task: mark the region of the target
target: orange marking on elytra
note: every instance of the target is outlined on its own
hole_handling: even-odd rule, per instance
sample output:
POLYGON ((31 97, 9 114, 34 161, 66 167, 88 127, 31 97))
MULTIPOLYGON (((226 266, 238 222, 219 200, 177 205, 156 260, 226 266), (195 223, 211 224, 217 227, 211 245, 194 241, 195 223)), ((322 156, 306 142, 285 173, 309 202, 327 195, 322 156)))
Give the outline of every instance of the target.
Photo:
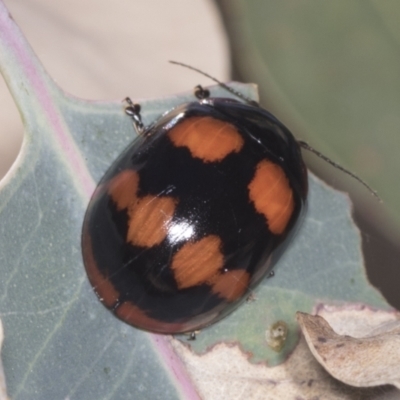
POLYGON ((185 322, 181 323, 178 322, 174 323, 164 322, 164 321, 152 318, 146 314, 146 312, 131 302, 122 302, 115 310, 115 314, 121 319, 127 323, 134 326, 147 330, 154 332, 169 333, 171 334, 189 331, 191 327, 189 322, 185 322))
POLYGON ((221 252, 221 239, 215 235, 209 235, 194 243, 188 242, 174 255, 171 265, 178 288, 182 289, 202 284, 209 280, 212 280, 215 275, 219 273, 219 271, 223 265, 223 255, 221 252))
POLYGON ((235 127, 231 124, 208 116, 198 116, 188 118, 177 124, 168 134, 169 137, 175 146, 188 148, 194 158, 198 158, 205 162, 215 162, 223 160, 229 154, 233 152, 239 152, 243 146, 244 142, 242 137, 235 127))
POLYGON ((285 229, 292 215, 294 208, 293 192, 289 184, 288 179, 280 166, 268 160, 263 160, 257 165, 255 174, 248 187, 250 200, 253 202, 257 211, 265 216, 268 222, 268 226, 272 233, 277 234, 281 234, 285 229))
POLYGON ((220 274, 216 280, 213 284, 212 289, 213 293, 217 294, 225 299, 230 302, 234 301, 238 299, 243 296, 247 289, 250 281, 250 276, 248 272, 242 269, 233 270, 220 274))
POLYGON ((174 214, 177 202, 173 197, 157 197, 149 195, 139 199, 129 207, 128 213, 129 217, 127 237, 127 241, 134 245, 144 247, 151 247, 160 244, 165 238, 168 232, 168 226, 174 214))
POLYGON ((117 207, 119 211, 126 209, 137 199, 137 193, 139 182, 139 176, 137 172, 133 170, 123 170, 123 171, 111 179, 111 180, 108 184, 108 193, 117 207))

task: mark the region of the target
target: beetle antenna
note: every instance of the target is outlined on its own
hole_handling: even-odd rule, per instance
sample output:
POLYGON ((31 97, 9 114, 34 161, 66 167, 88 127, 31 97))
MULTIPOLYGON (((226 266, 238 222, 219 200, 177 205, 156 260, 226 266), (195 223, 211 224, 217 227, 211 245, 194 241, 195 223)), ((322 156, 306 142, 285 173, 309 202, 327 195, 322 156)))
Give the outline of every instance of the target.
POLYGON ((317 156, 325 161, 337 169, 352 177, 352 178, 356 180, 369 190, 369 192, 374 196, 381 202, 382 202, 382 200, 374 189, 371 188, 366 182, 356 175, 343 167, 315 149, 305 142, 300 140, 297 141, 301 148, 308 150, 313 153, 317 156))
MULTIPOLYGON (((307 143, 303 141, 298 141, 298 144, 303 148, 313 153, 317 156, 337 169, 350 176, 356 180, 360 183, 374 196, 382 203, 382 200, 374 189, 371 188, 366 182, 356 175, 343 167, 318 151, 312 147, 307 143)), ((240 92, 230 87, 216 78, 201 70, 190 65, 180 62, 170 60, 169 62, 172 64, 181 66, 194 71, 210 79, 216 83, 227 91, 251 105, 258 107, 260 107, 259 103, 251 99, 240 92)))
POLYGON ((181 66, 194 71, 210 79, 215 82, 220 86, 232 94, 246 102, 254 106, 259 107, 259 103, 242 94, 242 93, 230 87, 216 78, 201 70, 184 63, 179 62, 175 61, 168 61, 172 64, 181 66))

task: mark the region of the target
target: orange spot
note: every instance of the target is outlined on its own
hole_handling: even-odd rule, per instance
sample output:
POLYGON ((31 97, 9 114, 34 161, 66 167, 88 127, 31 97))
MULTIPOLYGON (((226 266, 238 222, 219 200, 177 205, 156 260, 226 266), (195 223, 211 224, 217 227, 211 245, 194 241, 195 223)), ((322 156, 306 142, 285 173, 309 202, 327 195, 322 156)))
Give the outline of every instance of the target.
POLYGON ((137 200, 137 202, 131 205, 128 212, 129 218, 128 226, 127 241, 134 245, 144 247, 150 247, 162 243, 168 232, 168 225, 172 218, 175 210, 177 201, 170 197, 163 197, 145 196, 137 200))
POLYGON ((268 222, 269 229, 275 234, 281 234, 285 229, 289 221, 294 209, 293 193, 288 180, 284 172, 280 166, 268 160, 264 160, 258 163, 255 174, 248 187, 250 200, 253 202, 257 211, 265 216, 268 222))
POLYGON ((84 226, 82 238, 82 250, 85 268, 90 282, 94 290, 105 306, 111 309, 119 299, 119 295, 110 281, 100 271, 93 255, 92 244, 90 236, 85 222, 84 226))
POLYGON ((243 296, 247 289, 249 284, 250 277, 248 273, 242 269, 237 270, 233 270, 219 275, 218 278, 213 285, 212 290, 214 293, 219 295, 225 299, 230 302, 234 301, 243 296))
POLYGON ((170 140, 178 147, 187 147, 191 153, 193 157, 199 158, 205 162, 213 162, 220 161, 226 157, 229 153, 240 151, 244 143, 243 139, 235 127, 229 123, 210 117, 190 117, 177 124, 169 133, 170 140))
POLYGON ((223 265, 223 256, 220 250, 221 246, 221 241, 219 237, 215 235, 210 235, 194 243, 187 243, 174 255, 171 266, 179 289, 183 289, 201 284, 213 279, 223 265))
POLYGON ((132 203, 136 201, 136 195, 138 188, 139 180, 139 176, 137 172, 132 170, 124 170, 113 178, 108 185, 108 193, 111 197, 116 205, 118 210, 120 211, 129 207, 132 203))

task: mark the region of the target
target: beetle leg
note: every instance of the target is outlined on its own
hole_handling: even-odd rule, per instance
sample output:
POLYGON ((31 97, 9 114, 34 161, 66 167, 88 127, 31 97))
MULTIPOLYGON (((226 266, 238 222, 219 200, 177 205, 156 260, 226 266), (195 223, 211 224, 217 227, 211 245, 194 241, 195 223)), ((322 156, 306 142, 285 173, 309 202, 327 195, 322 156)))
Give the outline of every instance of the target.
POLYGON ((208 89, 204 89, 201 85, 197 85, 194 89, 194 95, 195 95, 197 99, 202 100, 208 98, 210 95, 210 93, 208 89))
POLYGON ((130 116, 133 122, 133 124, 138 133, 139 134, 143 133, 144 129, 144 127, 141 116, 140 111, 141 111, 141 107, 138 103, 133 103, 131 99, 128 96, 124 101, 128 104, 125 108, 125 113, 129 116, 130 116))

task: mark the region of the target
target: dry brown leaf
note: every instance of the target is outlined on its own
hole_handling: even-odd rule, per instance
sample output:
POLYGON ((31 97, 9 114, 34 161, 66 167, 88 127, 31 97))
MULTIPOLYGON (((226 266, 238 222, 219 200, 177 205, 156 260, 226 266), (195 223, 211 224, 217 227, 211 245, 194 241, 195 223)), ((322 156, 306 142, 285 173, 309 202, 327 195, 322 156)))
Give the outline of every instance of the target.
MULTIPOLYGON (((240 345, 221 343, 215 346, 207 354, 200 355, 193 353, 190 348, 189 344, 184 344, 178 340, 172 339, 172 345, 182 360, 202 399, 222 400, 228 399, 232 400, 307 399, 321 398, 330 400, 389 399, 399 398, 399 393, 390 387, 366 388, 357 388, 345 384, 335 379, 321 367, 309 350, 305 340, 301 338, 296 348, 287 360, 282 364, 274 367, 270 367, 264 364, 254 364, 249 361, 250 355, 242 351, 240 345)), ((339 314, 352 326, 351 332, 357 331, 356 327, 352 325, 351 312, 345 309, 341 309, 339 314)), ((382 315, 375 312, 376 318, 379 322, 391 322, 393 318, 393 313, 382 315)), ((334 320, 337 310, 320 307, 320 312, 332 313, 334 320)), ((368 316, 373 315, 373 311, 363 306, 363 313, 368 316)), ((376 328, 376 324, 368 323, 364 326, 370 331, 376 328)), ((360 310, 360 306, 349 306, 353 313, 360 310)))
POLYGON ((330 325, 321 315, 314 316, 303 313, 296 314, 298 321, 311 351, 320 364, 335 378, 349 385, 360 387, 366 387, 390 384, 400 388, 400 315, 394 312, 376 311, 363 307, 351 307, 342 309, 330 309, 326 308, 320 311, 331 323, 334 329, 330 325))

